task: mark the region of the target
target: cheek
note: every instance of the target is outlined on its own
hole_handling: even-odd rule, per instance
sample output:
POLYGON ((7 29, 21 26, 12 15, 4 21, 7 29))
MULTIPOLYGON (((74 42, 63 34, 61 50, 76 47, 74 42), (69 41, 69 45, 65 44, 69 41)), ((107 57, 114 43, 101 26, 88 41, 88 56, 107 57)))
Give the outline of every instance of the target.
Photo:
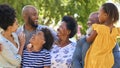
POLYGON ((103 21, 102 20, 102 16, 100 15, 102 14, 98 15, 99 22, 103 21))

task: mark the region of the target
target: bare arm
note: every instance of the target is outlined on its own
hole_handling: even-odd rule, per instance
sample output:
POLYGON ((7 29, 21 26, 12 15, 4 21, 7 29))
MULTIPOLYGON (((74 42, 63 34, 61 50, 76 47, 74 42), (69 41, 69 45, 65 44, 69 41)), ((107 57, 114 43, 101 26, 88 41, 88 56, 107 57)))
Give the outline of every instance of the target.
POLYGON ((19 39, 20 47, 18 53, 19 54, 22 56, 23 50, 25 43, 25 34, 22 32, 18 35, 19 39))
POLYGON ((86 39, 88 43, 89 43, 93 42, 97 35, 97 32, 94 30, 93 30, 90 35, 90 37, 89 35, 86 39))

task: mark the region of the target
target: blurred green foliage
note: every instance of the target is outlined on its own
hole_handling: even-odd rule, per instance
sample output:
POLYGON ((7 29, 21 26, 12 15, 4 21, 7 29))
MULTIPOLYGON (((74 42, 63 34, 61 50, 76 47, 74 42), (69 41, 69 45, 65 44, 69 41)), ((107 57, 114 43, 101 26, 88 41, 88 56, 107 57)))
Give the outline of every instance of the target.
POLYGON ((18 20, 20 24, 23 24, 23 20, 21 15, 21 11, 23 7, 23 6, 28 5, 33 5, 38 9, 39 13, 39 18, 40 16, 39 23, 44 25, 48 25, 48 26, 52 24, 52 27, 55 27, 58 23, 59 19, 60 21, 61 19, 64 15, 69 15, 75 17, 79 25, 83 25, 81 26, 83 27, 81 32, 84 34, 87 28, 87 25, 86 24, 89 14, 94 11, 97 11, 102 4, 106 2, 106 0, 0 0, 0 4, 6 3, 10 5, 15 8, 17 15, 18 20))

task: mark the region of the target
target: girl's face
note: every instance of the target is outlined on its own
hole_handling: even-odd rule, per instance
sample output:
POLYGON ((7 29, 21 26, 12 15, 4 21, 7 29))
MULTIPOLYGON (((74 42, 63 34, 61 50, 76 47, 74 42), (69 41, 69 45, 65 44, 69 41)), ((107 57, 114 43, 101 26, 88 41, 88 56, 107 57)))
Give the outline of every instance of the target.
POLYGON ((70 29, 69 31, 67 28, 67 26, 65 22, 63 21, 57 30, 57 35, 60 39, 64 37, 67 37, 69 34, 70 29))
POLYGON ((34 46, 38 46, 42 44, 42 46, 45 42, 44 33, 41 31, 37 32, 35 35, 34 33, 31 39, 30 38, 30 43, 34 46))
POLYGON ((106 22, 108 18, 107 12, 106 14, 102 7, 99 9, 99 14, 98 15, 99 21, 101 24, 106 22))

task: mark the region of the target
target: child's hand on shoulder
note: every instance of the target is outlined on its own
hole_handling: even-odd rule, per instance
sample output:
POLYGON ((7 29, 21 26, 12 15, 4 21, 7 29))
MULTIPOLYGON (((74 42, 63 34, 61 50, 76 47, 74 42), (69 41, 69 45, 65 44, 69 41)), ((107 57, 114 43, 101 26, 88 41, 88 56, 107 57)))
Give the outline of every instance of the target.
POLYGON ((27 46, 27 50, 30 52, 32 52, 32 44, 30 42, 27 46))

